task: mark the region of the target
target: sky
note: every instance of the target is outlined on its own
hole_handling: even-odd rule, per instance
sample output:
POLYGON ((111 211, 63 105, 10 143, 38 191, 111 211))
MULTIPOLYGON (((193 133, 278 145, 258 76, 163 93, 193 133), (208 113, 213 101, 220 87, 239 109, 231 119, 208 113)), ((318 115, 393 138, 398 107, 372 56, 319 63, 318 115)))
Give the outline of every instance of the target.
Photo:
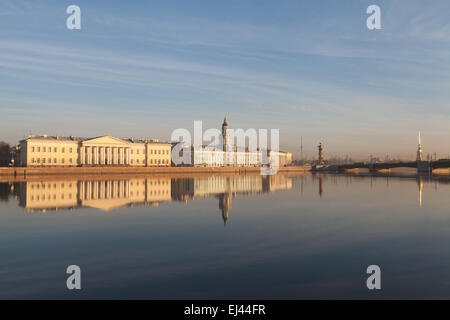
POLYGON ((247 1, 243 0, 213 1, 90 1, 80 0, 30 1, 0 0, 0 139, 13 145, 30 134, 69 135, 84 137, 105 136, 169 139, 176 128, 193 129, 194 120, 203 120, 203 128, 220 128, 225 115, 231 128, 280 129, 280 147, 299 157, 301 136, 305 157, 315 156, 317 143, 325 144, 325 157, 349 156, 355 159, 368 159, 369 155, 414 158, 417 148, 417 132, 421 129, 424 154, 437 152, 439 158, 450 156, 450 1, 438 0, 428 3, 418 0, 393 0, 247 1), (373 3, 381 8, 381 30, 370 30, 366 27, 367 7, 373 3), (74 4, 81 8, 81 30, 68 30, 66 7, 74 4))

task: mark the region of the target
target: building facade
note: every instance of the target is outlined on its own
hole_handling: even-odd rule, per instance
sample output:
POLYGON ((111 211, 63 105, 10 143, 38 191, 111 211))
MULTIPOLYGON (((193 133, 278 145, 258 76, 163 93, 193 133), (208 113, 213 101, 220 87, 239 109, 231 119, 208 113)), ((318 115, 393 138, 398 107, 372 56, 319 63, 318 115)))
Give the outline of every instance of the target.
POLYGON ((121 139, 110 136, 104 136, 93 138, 85 138, 65 137, 41 135, 42 136, 29 136, 27 139, 20 141, 19 150, 19 162, 15 165, 24 166, 39 166, 52 167, 75 166, 139 166, 143 167, 156 166, 171 166, 171 144, 152 140, 121 139))
POLYGON ((103 211, 107 211, 126 206, 142 205, 149 206, 156 206, 162 202, 171 202, 171 178, 143 178, 108 180, 64 180, 27 182, 19 186, 19 193, 20 205, 26 208, 28 212, 35 211, 39 211, 43 212, 64 209, 74 209, 82 207, 89 207, 98 209, 103 211))
POLYGON ((230 166, 242 166, 244 167, 269 165, 270 166, 285 166, 292 163, 292 154, 288 152, 267 150, 263 151, 258 149, 253 151, 248 149, 244 150, 239 150, 233 141, 234 137, 230 135, 226 118, 225 117, 222 127, 222 138, 223 144, 216 146, 206 146, 186 145, 182 146, 183 161, 182 165, 213 167, 230 166))

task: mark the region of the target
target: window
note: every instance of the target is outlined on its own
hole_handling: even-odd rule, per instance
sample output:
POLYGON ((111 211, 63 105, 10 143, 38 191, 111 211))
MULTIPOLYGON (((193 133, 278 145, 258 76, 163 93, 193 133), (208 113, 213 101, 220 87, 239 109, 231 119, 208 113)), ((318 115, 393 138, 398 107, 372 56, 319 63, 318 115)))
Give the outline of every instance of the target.
POLYGON ((64 164, 64 160, 66 159, 62 158, 61 160, 62 161, 60 162, 64 164))
POLYGON ((33 157, 31 160, 32 163, 35 163, 35 159, 33 157))
POLYGON ((35 147, 32 147, 32 152, 35 152, 35 147))
POLYGON ((40 152, 40 147, 37 147, 37 152, 40 152))
POLYGON ((141 163, 140 162, 139 158, 138 160, 137 158, 137 164, 141 163))
POLYGON ((161 150, 158 150, 158 154, 161 154, 161 150))
POLYGON ((51 158, 48 158, 48 163, 51 163, 51 158))
POLYGON ((64 153, 65 152, 65 148, 62 148, 61 152, 64 153))
POLYGON ((153 150, 151 148, 150 153, 151 154, 153 154, 153 150))
POLYGON ((46 161, 46 159, 44 157, 42 160, 42 163, 45 163, 46 161))
POLYGON ((139 154, 139 150, 136 150, 136 154, 139 154))
POLYGON ((153 159, 151 159, 150 162, 150 164, 153 164, 153 159))
POLYGON ((55 154, 57 152, 57 148, 55 146, 54 150, 55 154))
POLYGON ((71 164, 73 160, 72 159, 71 157, 69 160, 69 161, 71 164))
POLYGON ((43 147, 43 152, 46 152, 46 147, 43 147))
POLYGON ((133 158, 132 160, 131 158, 131 164, 135 163, 134 162, 133 158))
POLYGON ((131 149, 131 154, 133 154, 133 149, 131 149))
POLYGON ((54 163, 56 164, 57 163, 57 159, 55 157, 54 159, 54 163))

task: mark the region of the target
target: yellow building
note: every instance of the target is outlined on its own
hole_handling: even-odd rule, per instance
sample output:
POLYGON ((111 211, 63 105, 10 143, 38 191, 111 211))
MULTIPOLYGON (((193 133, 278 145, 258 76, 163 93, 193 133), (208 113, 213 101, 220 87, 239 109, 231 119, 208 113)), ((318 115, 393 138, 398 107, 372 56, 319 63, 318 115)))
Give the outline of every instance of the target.
POLYGON ((38 211, 45 212, 53 210, 68 209, 73 209, 81 207, 89 207, 101 210, 106 211, 126 206, 141 205, 147 205, 156 206, 162 202, 171 202, 171 178, 161 178, 124 179, 116 180, 76 180, 25 182, 20 187, 20 204, 29 211, 38 211))
POLYGON ((20 141, 20 166, 91 166, 171 166, 171 144, 152 140, 121 139, 109 136, 103 136, 95 138, 85 138, 65 137, 41 135, 42 136, 29 136, 27 139, 20 141))

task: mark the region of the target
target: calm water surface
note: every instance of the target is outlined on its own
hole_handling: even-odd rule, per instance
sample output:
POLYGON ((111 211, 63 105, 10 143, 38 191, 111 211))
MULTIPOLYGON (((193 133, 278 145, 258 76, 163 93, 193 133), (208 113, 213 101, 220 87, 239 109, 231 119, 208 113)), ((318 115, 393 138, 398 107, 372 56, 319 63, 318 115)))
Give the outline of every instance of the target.
POLYGON ((187 178, 160 176, 89 178, 31 178, 26 182, 0 182, 0 298, 81 298, 240 299, 361 298, 450 298, 450 184, 448 178, 386 177, 305 174, 294 176, 222 176, 187 178), (380 265, 382 273, 382 290, 376 292, 366 289, 366 267, 372 264, 380 265), (82 291, 66 290, 66 267, 73 264, 80 265, 82 272, 82 291))

